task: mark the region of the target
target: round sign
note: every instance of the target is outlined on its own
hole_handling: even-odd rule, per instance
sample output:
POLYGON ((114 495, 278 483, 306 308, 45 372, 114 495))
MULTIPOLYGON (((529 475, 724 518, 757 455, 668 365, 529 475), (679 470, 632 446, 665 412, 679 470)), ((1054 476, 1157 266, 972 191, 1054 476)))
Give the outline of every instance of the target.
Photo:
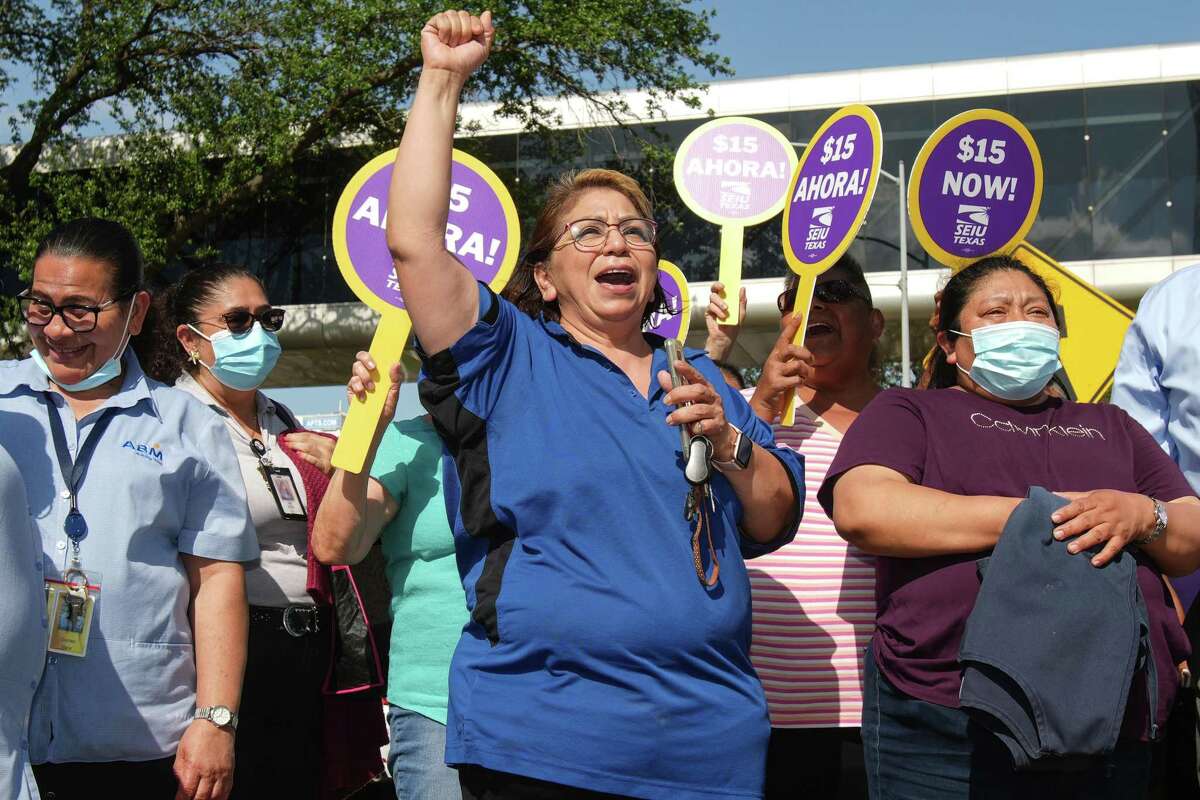
POLYGON ((938 261, 956 269, 986 256, 1007 252, 1023 240, 1035 221, 1043 190, 1043 171, 1039 150, 1031 134, 1019 120, 1003 111, 979 109, 957 114, 937 128, 922 147, 914 163, 908 190, 909 213, 914 233, 927 252, 938 261))
MULTIPOLYGON (((507 282, 517 262, 520 243, 520 226, 515 205, 507 189, 496 174, 480 160, 454 149, 445 247, 480 280, 499 292, 507 282)), ((396 153, 394 149, 372 159, 355 174, 341 194, 334 214, 333 239, 335 257, 341 274, 357 297, 380 314, 405 307, 386 240, 387 199, 396 153)))
POLYGON ((680 198, 697 215, 711 223, 744 227, 764 222, 779 212, 786 197, 788 182, 798 160, 794 148, 778 129, 759 120, 743 117, 728 117, 707 122, 691 132, 678 149, 674 164, 675 185, 680 198))
POLYGON ((665 298, 664 309, 652 313, 645 327, 645 331, 670 339, 685 340, 690 324, 691 304, 688 284, 686 278, 677 266, 667 260, 660 260, 658 266, 658 282, 663 291, 665 298))
POLYGON ((864 105, 851 105, 838 110, 825 121, 810 140, 790 184, 788 201, 783 215, 783 245, 785 257, 792 271, 816 275, 833 265, 853 241, 871 205, 878 181, 882 155, 882 136, 879 121, 873 110, 864 105))

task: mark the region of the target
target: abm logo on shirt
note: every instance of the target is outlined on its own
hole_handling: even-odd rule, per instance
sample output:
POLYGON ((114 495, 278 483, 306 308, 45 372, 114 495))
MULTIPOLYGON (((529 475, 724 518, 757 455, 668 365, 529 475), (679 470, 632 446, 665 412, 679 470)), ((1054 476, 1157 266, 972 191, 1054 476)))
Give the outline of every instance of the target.
POLYGON ((152 445, 141 443, 135 443, 130 440, 127 440, 120 446, 124 449, 129 449, 140 456, 156 463, 162 466, 163 460, 163 453, 159 442, 152 445))

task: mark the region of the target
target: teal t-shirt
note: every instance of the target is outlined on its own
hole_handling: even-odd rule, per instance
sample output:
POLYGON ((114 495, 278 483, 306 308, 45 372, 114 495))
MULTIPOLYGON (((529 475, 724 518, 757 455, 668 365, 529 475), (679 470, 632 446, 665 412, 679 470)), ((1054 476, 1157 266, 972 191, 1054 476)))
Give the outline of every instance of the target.
POLYGON ((387 698, 390 704, 416 712, 445 724, 447 716, 448 675, 451 658, 469 614, 457 568, 453 535, 446 515, 441 476, 442 443, 428 421, 420 417, 388 425, 370 473, 400 505, 397 514, 382 532, 382 545, 391 592, 392 627, 387 698))

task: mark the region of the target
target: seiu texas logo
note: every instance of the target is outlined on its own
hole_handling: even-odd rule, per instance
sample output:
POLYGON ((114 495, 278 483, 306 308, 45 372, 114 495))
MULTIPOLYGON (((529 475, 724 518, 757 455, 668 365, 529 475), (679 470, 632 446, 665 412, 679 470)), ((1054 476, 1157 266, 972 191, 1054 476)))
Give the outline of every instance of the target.
POLYGON ((160 443, 149 445, 142 443, 135 443, 130 440, 127 440, 120 446, 124 449, 129 449, 140 456, 161 465, 163 462, 163 454, 160 443))

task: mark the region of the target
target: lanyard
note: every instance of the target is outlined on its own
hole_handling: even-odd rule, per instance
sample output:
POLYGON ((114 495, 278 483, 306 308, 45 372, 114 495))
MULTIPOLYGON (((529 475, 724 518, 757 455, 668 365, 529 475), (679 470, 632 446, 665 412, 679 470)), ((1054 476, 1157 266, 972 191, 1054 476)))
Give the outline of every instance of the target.
POLYGON ((60 472, 70 496, 70 509, 64 523, 64 532, 72 542, 74 557, 78 561, 79 543, 88 533, 87 524, 77 505, 77 492, 81 485, 91 458, 105 430, 119 409, 112 407, 103 410, 100 417, 92 426, 86 439, 80 447, 76 459, 72 461, 60 415, 48 393, 46 399, 50 427, 60 472))

